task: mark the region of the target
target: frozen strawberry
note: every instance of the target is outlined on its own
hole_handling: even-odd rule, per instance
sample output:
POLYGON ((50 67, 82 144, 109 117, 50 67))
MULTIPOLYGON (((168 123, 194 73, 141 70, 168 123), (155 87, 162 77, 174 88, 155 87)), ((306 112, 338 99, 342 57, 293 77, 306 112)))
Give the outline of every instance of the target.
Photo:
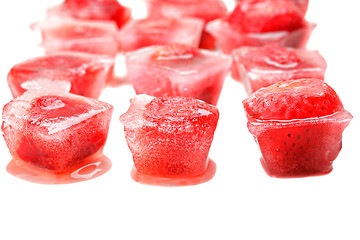
MULTIPOLYGON (((147 0, 146 3, 147 3, 148 17, 153 18, 159 18, 163 17, 172 18, 178 18, 191 17, 203 19, 206 23, 210 21, 214 20, 218 18, 224 17, 227 12, 226 6, 222 0, 147 0)), ((203 30, 200 43, 200 47, 206 49, 215 49, 215 39, 207 32, 203 30)))
POLYGON ((302 1, 280 0, 245 0, 239 2, 231 13, 227 17, 210 22, 206 27, 206 30, 215 37, 222 51, 229 54, 235 48, 243 46, 262 46, 268 44, 292 47, 305 47, 312 31, 316 25, 307 22, 304 18, 308 4, 302 1))
POLYGON ((88 97, 98 98, 102 90, 105 86, 106 80, 111 76, 114 63, 114 59, 108 56, 73 52, 60 52, 27 60, 14 66, 10 71, 7 78, 9 86, 14 97, 16 97, 22 94, 28 89, 55 88, 60 82, 69 82, 71 87, 70 92, 76 94, 88 97))
MULTIPOLYGON (((119 118, 124 125, 125 134, 128 145, 132 153, 136 170, 132 177, 141 182, 142 176, 146 176, 158 178, 158 183, 166 183, 166 180, 176 179, 173 185, 180 185, 184 183, 184 179, 195 179, 200 176, 205 176, 210 166, 214 166, 213 162, 210 164, 208 157, 209 150, 213 139, 214 132, 216 128, 219 115, 217 108, 202 101, 191 98, 177 97, 163 97, 155 98, 145 95, 137 95, 131 102, 129 110, 119 118)), ((194 182, 189 180, 187 184, 193 184, 202 182, 194 182)), ((207 177, 212 177, 215 172, 211 169, 213 175, 207 177)), ((202 181, 207 181, 211 179, 202 179, 202 181)))
POLYGON ((60 51, 74 51, 113 56, 114 57, 118 52, 117 32, 117 28, 115 24, 108 22, 85 20, 63 19, 59 19, 49 19, 34 25, 34 27, 40 29, 43 40, 42 44, 46 52, 48 53, 60 51))
POLYGON ((233 51, 232 54, 234 61, 236 74, 232 74, 233 77, 238 76, 242 77, 235 80, 243 82, 249 95, 262 87, 266 87, 280 81, 304 78, 311 78, 324 79, 324 76, 327 65, 325 60, 318 52, 305 49, 286 48, 274 46, 266 46, 262 47, 242 47, 233 51))
POLYGON ((302 177, 326 174, 332 171, 332 163, 338 155, 342 145, 342 133, 352 119, 352 115, 344 109, 342 104, 335 91, 322 80, 318 79, 301 79, 280 82, 257 91, 248 98, 243 101, 244 107, 247 114, 249 131, 253 134, 260 148, 262 156, 261 160, 265 170, 270 176, 279 177, 302 177))
POLYGON ((292 31, 302 27, 304 20, 300 10, 291 1, 287 0, 277 0, 273 1, 265 0, 261 0, 259 1, 244 1, 244 3, 240 3, 229 16, 228 21, 231 24, 241 29, 241 31, 249 33, 273 32, 280 31, 292 31))
POLYGON ((77 95, 51 90, 46 90, 46 93, 39 91, 29 91, 14 99, 9 103, 4 106, 2 118, 2 129, 5 140, 13 159, 19 159, 32 165, 52 171, 57 172, 62 172, 96 153, 101 153, 106 140, 112 111, 113 109, 111 105, 91 98, 82 97, 77 95))
POLYGON ((111 21, 115 23, 119 29, 131 18, 131 9, 123 6, 116 0, 65 0, 60 6, 53 7, 48 10, 48 14, 51 18, 53 16, 64 17, 71 17, 76 19, 85 20, 92 20, 111 21))
POLYGON ((179 19, 169 18, 161 18, 159 19, 146 19, 134 20, 122 28, 119 32, 118 37, 120 49, 125 52, 135 50, 144 47, 154 45, 161 45, 177 43, 198 47, 203 26, 204 26, 203 20, 192 18, 183 18, 179 19))
POLYGON ((211 104, 216 105, 220 95, 225 78, 229 71, 231 63, 231 59, 227 56, 220 53, 212 52, 202 49, 197 49, 191 46, 179 44, 171 44, 173 45, 151 46, 126 54, 126 63, 128 75, 137 94, 146 94, 158 97, 163 96, 180 96, 198 98, 211 104))

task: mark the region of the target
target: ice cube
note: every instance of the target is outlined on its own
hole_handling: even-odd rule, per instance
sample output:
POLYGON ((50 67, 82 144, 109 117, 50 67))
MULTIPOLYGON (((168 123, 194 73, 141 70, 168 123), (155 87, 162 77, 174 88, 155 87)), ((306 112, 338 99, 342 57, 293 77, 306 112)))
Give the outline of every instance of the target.
POLYGON ((159 19, 140 19, 132 21, 125 25, 119 32, 118 37, 120 49, 125 52, 134 50, 151 45, 162 45, 176 43, 184 44, 198 47, 202 30, 204 25, 204 20, 193 18, 183 18, 179 19, 171 18, 161 18, 159 19))
MULTIPOLYGON (((162 0, 146 0, 148 15, 149 18, 159 18, 163 17, 172 18, 177 18, 192 17, 202 19, 207 23, 218 18, 224 17, 227 12, 227 8, 222 0, 180 0, 176 1, 162 0)), ((209 33, 204 30, 201 37, 200 44, 200 48, 209 49, 215 49, 215 40, 209 33)))
POLYGON ((107 1, 99 0, 89 0, 85 1, 71 0, 65 0, 62 4, 48 9, 48 16, 51 17, 55 16, 60 17, 71 17, 77 19, 88 20, 92 20, 111 21, 115 23, 119 29, 131 18, 131 9, 123 6, 116 0, 105 0, 107 1))
POLYGON ((58 18, 50 18, 33 25, 33 28, 37 28, 40 29, 43 40, 42 44, 46 52, 48 53, 60 51, 74 51, 108 55, 114 57, 115 57, 118 52, 117 32, 117 28, 115 24, 111 22, 101 21, 81 20, 58 18))
POLYGON ((266 87, 280 81, 304 78, 309 78, 324 79, 325 72, 327 65, 325 59, 320 55, 318 51, 303 49, 286 48, 273 46, 266 46, 262 47, 242 47, 235 50, 232 53, 237 74, 233 74, 241 77, 241 79, 235 79, 244 83, 248 94, 249 95, 262 87, 266 87))
POLYGON ((88 97, 98 98, 108 79, 111 79, 113 73, 114 59, 108 56, 75 52, 58 52, 44 56, 30 59, 15 65, 10 71, 7 78, 9 86, 14 97, 18 96, 30 89, 34 89, 59 88, 59 84, 64 85, 63 89, 67 89, 67 85, 71 86, 70 92, 76 94, 88 97))
POLYGON ((249 97, 243 101, 244 106, 248 119, 248 126, 250 133, 252 133, 261 151, 261 162, 267 174, 274 177, 303 177, 321 175, 331 172, 333 168, 332 164, 340 152, 342 145, 342 134, 344 130, 349 124, 352 118, 351 114, 345 110, 336 92, 321 79, 301 79, 297 80, 292 80, 282 81, 258 90, 249 97))
POLYGON ((79 163, 83 160, 95 154, 102 154, 102 150, 106 141, 113 107, 109 104, 97 100, 55 90, 51 90, 47 89, 46 91, 28 91, 13 100, 4 106, 2 117, 2 130, 5 141, 14 160, 28 163, 34 166, 56 172, 62 172, 79 163))
POLYGON ((144 48, 131 52, 126 55, 126 63, 128 75, 137 94, 146 94, 158 97, 163 96, 180 96, 198 98, 211 104, 216 105, 220 95, 224 80, 229 71, 231 63, 231 59, 227 56, 218 52, 213 52, 202 49, 197 49, 190 46, 178 44, 173 45, 153 46, 144 48))
POLYGON ((191 98, 179 97, 163 97, 155 98, 145 95, 138 95, 132 99, 128 112, 120 116, 120 120, 124 126, 127 143, 132 153, 135 166, 135 170, 132 175, 135 180, 140 182, 156 184, 165 184, 182 185, 195 184, 210 180, 215 172, 215 164, 207 158, 217 123, 219 115, 217 108, 202 101, 191 98))

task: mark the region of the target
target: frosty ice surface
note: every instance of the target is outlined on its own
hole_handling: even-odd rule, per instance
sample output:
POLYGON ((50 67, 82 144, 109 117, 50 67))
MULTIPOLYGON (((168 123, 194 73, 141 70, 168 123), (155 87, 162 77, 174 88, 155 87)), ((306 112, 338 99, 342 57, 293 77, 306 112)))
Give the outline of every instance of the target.
POLYGON ((19 160, 40 168, 55 172, 62 172, 96 153, 101 153, 106 140, 113 107, 111 105, 97 100, 59 91, 51 90, 46 91, 28 91, 13 100, 4 106, 2 117, 2 130, 5 141, 14 160, 19 160))
MULTIPOLYGON (((150 176, 158 179, 161 184, 163 179, 176 179, 175 185, 187 178, 195 178, 203 175, 208 171, 210 165, 214 168, 214 163, 209 163, 208 155, 217 123, 219 115, 217 108, 202 101, 191 98, 179 97, 163 97, 155 98, 145 95, 138 95, 131 100, 130 109, 120 117, 120 121, 123 123, 128 145, 132 153, 137 175, 150 176)), ((214 169, 209 170, 214 172, 210 178, 215 174, 214 169)), ((202 181, 207 181, 211 179, 202 179, 202 181)), ((191 180, 189 184, 194 184, 191 180)))

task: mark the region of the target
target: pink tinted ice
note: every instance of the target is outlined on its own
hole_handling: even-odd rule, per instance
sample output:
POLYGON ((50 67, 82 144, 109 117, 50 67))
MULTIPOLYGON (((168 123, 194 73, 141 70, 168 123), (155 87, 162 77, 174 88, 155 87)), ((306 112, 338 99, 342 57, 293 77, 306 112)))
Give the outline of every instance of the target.
MULTIPOLYGON (((205 24, 211 21, 224 16, 228 12, 225 3, 221 0, 156 0, 146 0, 148 15, 149 18, 154 18, 165 17, 174 18, 193 17, 205 20, 205 24)), ((215 49, 215 39, 204 29, 202 34, 200 43, 200 47, 206 49, 215 49)))
POLYGON ((191 98, 177 97, 166 97, 154 98, 147 95, 137 95, 131 101, 129 109, 125 114, 121 115, 120 120, 124 126, 125 134, 128 145, 133 155, 133 159, 135 167, 132 172, 132 176, 134 180, 142 183, 162 185, 189 185, 198 184, 209 180, 214 176, 216 167, 215 163, 207 158, 217 123, 219 115, 217 108, 202 101, 191 98))
POLYGON ((81 20, 56 18, 51 18, 36 24, 35 23, 34 28, 39 28, 43 39, 42 45, 47 53, 62 51, 74 51, 83 52, 113 56, 114 57, 118 53, 117 32, 117 28, 115 24, 110 22, 102 21, 81 20))
POLYGON ((105 86, 106 81, 111 78, 113 73, 114 59, 108 56, 91 54, 76 52, 58 52, 30 59, 15 65, 10 71, 7 78, 10 89, 14 97, 16 97, 31 89, 45 89, 50 88, 55 89, 59 87, 59 85, 70 84, 70 92, 76 94, 88 97, 97 98, 100 96, 102 90, 105 86))
POLYGON ((65 0, 64 2, 57 6, 52 7, 48 9, 48 16, 51 17, 55 16, 60 17, 70 17, 75 19, 92 20, 111 21, 115 23, 119 29, 131 18, 131 9, 121 5, 117 0, 80 0, 65 0))
POLYGON ((199 45, 201 35, 204 24, 204 20, 193 18, 183 18, 179 19, 169 18, 161 18, 159 19, 146 19, 134 20, 127 24, 119 31, 118 38, 120 49, 125 52, 152 45, 160 45, 176 43, 184 44, 198 47, 199 45))
POLYGON ((234 50, 232 54, 234 62, 234 66, 233 73, 234 77, 239 76, 241 79, 235 79, 241 81, 245 85, 248 95, 263 87, 266 87, 280 81, 304 78, 315 78, 323 80, 327 66, 325 59, 320 55, 318 51, 304 49, 286 48, 274 46, 265 46, 263 47, 242 47, 234 50))
POLYGON ((102 155, 102 150, 106 141, 113 108, 111 105, 97 100, 55 90, 49 90, 43 91, 28 91, 13 100, 4 106, 2 116, 2 128, 4 139, 15 162, 25 162, 40 168, 55 172, 63 172, 84 160, 96 154, 102 155))
POLYGON ((146 94, 158 97, 163 96, 180 96, 197 98, 214 105, 217 104, 222 88, 224 80, 228 73, 231 65, 231 61, 230 57, 218 52, 213 52, 201 49, 198 50, 189 46, 174 44, 176 45, 152 46, 126 54, 126 62, 128 75, 137 94, 146 94), (163 53, 166 56, 158 56, 163 53))

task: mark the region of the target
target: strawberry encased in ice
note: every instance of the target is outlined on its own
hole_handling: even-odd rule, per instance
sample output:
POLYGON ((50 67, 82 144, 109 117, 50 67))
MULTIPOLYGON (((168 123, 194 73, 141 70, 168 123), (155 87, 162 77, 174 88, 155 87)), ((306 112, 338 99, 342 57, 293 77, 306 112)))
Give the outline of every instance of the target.
POLYGON ((243 46, 260 46, 268 44, 292 47, 305 47, 312 31, 316 25, 306 21, 304 17, 306 9, 305 5, 299 4, 295 1, 287 0, 247 0, 239 2, 232 12, 225 18, 215 20, 209 23, 206 28, 216 39, 222 51, 229 54, 235 48, 243 46))
POLYGON ((154 45, 161 45, 178 43, 198 47, 199 45, 201 33, 204 25, 203 20, 194 18, 183 18, 179 19, 169 18, 160 18, 158 19, 143 19, 131 21, 119 31, 118 38, 120 49, 125 52, 135 50, 144 47, 154 45))
POLYGON ((276 177, 302 177, 326 174, 332 171, 332 163, 338 155, 342 146, 342 133, 352 119, 352 115, 344 109, 342 104, 338 96, 334 90, 321 79, 298 79, 279 82, 268 87, 260 89, 243 101, 244 107, 247 114, 249 131, 253 134, 260 148, 262 156, 261 160, 264 168, 268 175, 276 177))
POLYGON ((216 105, 220 95, 225 78, 230 69, 231 61, 230 57, 223 54, 195 48, 191 46, 178 44, 153 46, 137 50, 126 55, 126 61, 128 76, 132 83, 137 94, 146 94, 158 97, 163 96, 180 96, 198 98, 211 104, 216 105))
POLYGON ((147 183, 154 183, 162 184, 171 183, 175 185, 187 185, 195 184, 210 180, 215 172, 214 163, 207 158, 219 117, 219 113, 216 107, 199 100, 191 98, 179 97, 163 97, 155 98, 145 95, 138 95, 131 100, 131 104, 129 110, 120 117, 120 121, 124 124, 124 128, 127 142, 132 153, 135 166, 135 173, 133 172, 133 179, 142 182, 145 176, 157 178, 158 181, 147 181, 147 183), (200 176, 203 177, 207 174, 207 178, 195 179, 200 176), (210 175, 206 173, 210 171, 210 175))
MULTIPOLYGON (((227 8, 222 0, 146 0, 147 5, 148 17, 151 18, 156 18, 163 17, 174 18, 193 17, 203 19, 206 23, 210 21, 214 20, 218 18, 224 17, 227 12, 227 8)), ((215 49, 215 40, 207 31, 203 31, 200 42, 200 48, 209 49, 215 49)))
POLYGON ((30 89, 55 88, 59 82, 69 82, 71 86, 70 92, 76 94, 88 97, 98 98, 102 90, 105 86, 106 81, 111 78, 113 73, 114 59, 108 56, 91 54, 76 52, 59 52, 44 56, 33 58, 15 65, 10 71, 7 78, 10 89, 15 98, 30 89))
POLYGON ((286 48, 274 46, 265 46, 263 47, 242 47, 234 50, 232 53, 234 64, 232 71, 232 77, 236 80, 243 82, 249 95, 262 87, 266 87, 280 81, 304 78, 311 78, 324 79, 325 71, 327 66, 326 62, 319 52, 305 49, 286 48))
POLYGON ((52 18, 33 25, 34 28, 39 28, 43 39, 42 45, 45 49, 46 53, 61 51, 74 51, 113 56, 114 57, 118 52, 117 29, 116 25, 111 22, 102 21, 80 20, 70 19, 52 18))
POLYGON ((48 10, 48 14, 51 18, 52 16, 65 17, 71 17, 77 19, 88 20, 92 20, 111 21, 115 22, 118 28, 121 28, 131 17, 131 9, 123 6, 116 0, 65 0, 61 5, 53 7, 48 10))
POLYGON ((102 149, 106 141, 113 108, 111 105, 94 99, 48 89, 45 91, 28 91, 13 100, 4 106, 2 117, 2 130, 5 141, 14 160, 19 159, 32 165, 55 172, 62 172, 96 153, 102 153, 102 149))

